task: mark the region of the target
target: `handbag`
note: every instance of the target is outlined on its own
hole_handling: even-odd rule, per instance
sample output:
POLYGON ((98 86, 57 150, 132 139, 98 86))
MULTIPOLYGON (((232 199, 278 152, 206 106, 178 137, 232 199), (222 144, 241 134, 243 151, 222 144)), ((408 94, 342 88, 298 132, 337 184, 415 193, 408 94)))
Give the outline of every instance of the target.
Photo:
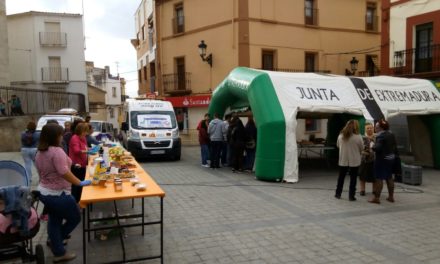
POLYGON ((246 148, 249 149, 254 149, 256 145, 255 140, 253 139, 251 139, 247 141, 245 145, 246 148))

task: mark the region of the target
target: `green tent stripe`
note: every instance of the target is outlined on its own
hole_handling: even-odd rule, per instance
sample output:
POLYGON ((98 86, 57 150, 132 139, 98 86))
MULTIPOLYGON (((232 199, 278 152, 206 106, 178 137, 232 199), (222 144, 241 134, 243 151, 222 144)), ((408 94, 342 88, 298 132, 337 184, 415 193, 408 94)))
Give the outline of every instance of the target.
POLYGON ((214 91, 208 111, 211 116, 215 113, 223 115, 228 106, 233 105, 239 101, 247 101, 251 108, 257 124, 258 134, 257 138, 256 167, 255 173, 258 180, 276 181, 282 180, 284 175, 285 147, 286 127, 284 115, 281 106, 270 78, 267 73, 246 68, 235 68, 229 75, 214 91))

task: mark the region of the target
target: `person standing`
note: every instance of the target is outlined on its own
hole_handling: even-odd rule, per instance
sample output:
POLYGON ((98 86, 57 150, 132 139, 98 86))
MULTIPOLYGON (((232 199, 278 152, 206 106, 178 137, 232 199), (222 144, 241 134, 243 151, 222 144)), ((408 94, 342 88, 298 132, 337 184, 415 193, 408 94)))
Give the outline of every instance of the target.
POLYGON ((365 123, 365 134, 363 137, 364 149, 362 152, 362 157, 361 164, 359 168, 360 192, 360 196, 365 196, 366 182, 374 183, 375 179, 374 172, 374 152, 372 149, 374 142, 374 127, 372 123, 365 123))
POLYGON ((222 146, 223 136, 222 127, 223 129, 222 120, 219 119, 219 116, 216 112, 214 115, 214 119, 210 122, 208 128, 208 132, 210 140, 211 153, 210 157, 211 161, 210 168, 220 168, 220 155, 222 146))
MULTIPOLYGON (((87 164, 87 144, 86 137, 88 130, 88 123, 83 122, 78 124, 75 128, 75 133, 70 140, 69 145, 69 156, 72 161, 71 171, 79 180, 83 181, 85 177, 87 164)), ((82 187, 78 186, 72 186, 72 194, 77 203, 81 199, 82 187)))
POLYGON ((231 118, 231 114, 227 114, 226 116, 225 114, 225 119, 222 124, 223 125, 222 129, 223 137, 222 147, 221 154, 221 162, 223 167, 226 167, 230 165, 230 154, 228 142, 227 138, 228 130, 231 118))
POLYGON ((243 157, 245 146, 246 137, 246 133, 242 122, 240 118, 238 117, 234 117, 232 123, 233 123, 233 127, 231 131, 231 137, 230 141, 232 148, 231 158, 232 160, 232 172, 241 172, 243 169, 243 157))
POLYGON ((89 180, 81 181, 72 174, 70 167, 72 162, 60 146, 62 140, 63 128, 56 124, 46 124, 42 130, 37 153, 35 159, 36 166, 39 174, 40 180, 38 187, 40 194, 39 200, 43 203, 49 214, 49 218, 47 230, 52 252, 54 255, 54 262, 69 261, 76 257, 75 253, 67 253, 62 240, 68 239, 71 233, 81 221, 81 217, 79 207, 71 193, 71 185, 84 186, 92 184, 89 180))
POLYGON ((246 152, 244 169, 247 171, 252 172, 254 164, 255 158, 256 147, 257 133, 257 129, 254 120, 252 116, 248 116, 248 121, 245 127, 246 136, 245 151, 246 152))
POLYGON ((340 199, 342 193, 345 177, 348 171, 350 176, 349 195, 349 201, 356 201, 355 195, 356 191, 356 184, 358 168, 361 163, 361 155, 363 148, 363 142, 362 138, 359 134, 359 122, 352 119, 347 122, 345 126, 341 131, 338 137, 337 142, 337 146, 339 149, 339 175, 336 189, 335 198, 340 199))
POLYGON ((375 175, 376 179, 373 186, 374 197, 368 201, 372 203, 380 204, 380 197, 383 187, 383 182, 385 179, 387 186, 388 192, 388 196, 386 199, 390 202, 394 202, 394 181, 392 177, 396 157, 397 153, 397 145, 395 136, 389 130, 389 123, 385 120, 382 119, 377 122, 375 126, 376 132, 376 139, 373 149, 375 153, 374 170, 375 175))
POLYGON ((35 157, 40 136, 40 132, 36 132, 36 123, 32 121, 27 124, 27 130, 21 133, 21 145, 22 143, 21 152, 25 165, 25 169, 29 178, 28 181, 29 186, 31 186, 32 180, 32 164, 35 160, 35 157))
POLYGON ((209 119, 209 114, 205 114, 204 119, 200 121, 197 127, 199 143, 201 148, 201 153, 202 167, 209 167, 207 161, 209 157, 209 147, 210 141, 208 133, 209 119))
POLYGON ((87 123, 88 128, 86 137, 87 145, 89 148, 92 147, 92 143, 94 145, 98 145, 102 142, 100 142, 92 135, 94 131, 93 128, 93 126, 89 123, 87 123))
POLYGON ((6 116, 7 116, 6 113, 6 104, 2 98, 0 96, 0 109, 1 115, 6 116))
POLYGON ((10 102, 11 106, 11 116, 14 115, 24 115, 22 108, 21 101, 19 97, 15 95, 12 95, 11 98, 10 102))

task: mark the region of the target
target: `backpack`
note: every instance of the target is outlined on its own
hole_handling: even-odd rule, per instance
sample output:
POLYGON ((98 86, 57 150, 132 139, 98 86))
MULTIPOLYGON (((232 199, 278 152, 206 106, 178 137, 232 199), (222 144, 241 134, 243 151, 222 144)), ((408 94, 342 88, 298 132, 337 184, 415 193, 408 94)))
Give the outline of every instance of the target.
POLYGON ((33 132, 30 131, 26 131, 23 138, 23 145, 27 147, 29 147, 33 145, 34 140, 33 136, 33 132))

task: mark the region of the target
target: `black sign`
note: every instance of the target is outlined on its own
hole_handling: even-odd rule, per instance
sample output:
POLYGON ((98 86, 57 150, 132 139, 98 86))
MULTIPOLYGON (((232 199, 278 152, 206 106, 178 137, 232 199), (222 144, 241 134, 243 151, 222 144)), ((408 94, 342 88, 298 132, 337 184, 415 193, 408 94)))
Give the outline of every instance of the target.
POLYGON ((362 79, 358 78, 350 77, 350 79, 354 86, 357 92, 365 106, 367 110, 373 118, 375 120, 384 119, 384 115, 379 107, 372 94, 370 90, 362 79))

